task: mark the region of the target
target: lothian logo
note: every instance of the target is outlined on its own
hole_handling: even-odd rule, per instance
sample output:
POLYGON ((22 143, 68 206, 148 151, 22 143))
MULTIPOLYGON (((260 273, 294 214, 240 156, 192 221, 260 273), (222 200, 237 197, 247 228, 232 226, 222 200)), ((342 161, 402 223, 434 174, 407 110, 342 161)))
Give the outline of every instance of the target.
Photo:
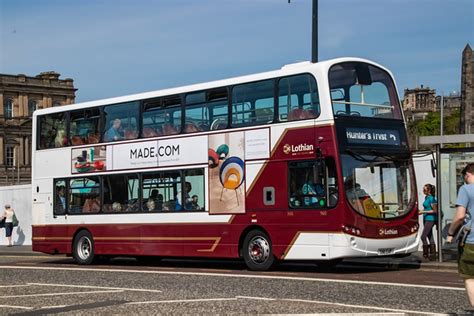
POLYGON ((380 228, 379 231, 379 235, 381 236, 392 235, 396 235, 398 234, 398 230, 396 229, 392 229, 380 228))
POLYGON ((295 146, 293 145, 285 144, 283 147, 283 152, 286 154, 294 153, 303 152, 307 153, 308 152, 314 151, 314 146, 310 144, 311 145, 309 145, 305 143, 304 144, 300 144, 295 146))

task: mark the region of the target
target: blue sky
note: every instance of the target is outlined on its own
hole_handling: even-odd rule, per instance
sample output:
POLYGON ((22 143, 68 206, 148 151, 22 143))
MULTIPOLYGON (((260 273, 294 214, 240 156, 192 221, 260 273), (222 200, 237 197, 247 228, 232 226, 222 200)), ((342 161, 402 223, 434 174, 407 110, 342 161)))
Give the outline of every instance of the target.
MULTIPOLYGON (((311 59, 311 0, 267 0, 76 0, 0 0, 0 73, 35 75, 43 71, 53 70, 60 73, 62 78, 73 78, 77 91, 76 102, 92 100, 154 90, 277 69, 286 64, 311 59)), ((348 56, 353 56, 371 59, 384 65, 394 73, 401 97, 405 88, 413 88, 421 84, 436 89, 438 94, 460 89, 461 53, 468 42, 474 49, 474 0, 319 0, 319 60, 348 56)))

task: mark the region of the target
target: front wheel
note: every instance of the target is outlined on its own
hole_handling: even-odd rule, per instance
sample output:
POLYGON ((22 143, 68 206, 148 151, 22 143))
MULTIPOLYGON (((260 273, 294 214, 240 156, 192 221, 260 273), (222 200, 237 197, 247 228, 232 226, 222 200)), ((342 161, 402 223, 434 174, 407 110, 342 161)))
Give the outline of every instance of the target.
POLYGON ((74 239, 73 246, 73 257, 76 263, 83 265, 87 265, 92 263, 94 259, 94 242, 91 234, 87 231, 83 230, 78 233, 74 239))
POLYGON ((271 241, 267 234, 259 230, 251 230, 246 236, 244 240, 242 250, 244 259, 247 266, 250 270, 258 271, 262 271, 267 270, 274 264, 275 260, 272 250, 272 246, 271 241))

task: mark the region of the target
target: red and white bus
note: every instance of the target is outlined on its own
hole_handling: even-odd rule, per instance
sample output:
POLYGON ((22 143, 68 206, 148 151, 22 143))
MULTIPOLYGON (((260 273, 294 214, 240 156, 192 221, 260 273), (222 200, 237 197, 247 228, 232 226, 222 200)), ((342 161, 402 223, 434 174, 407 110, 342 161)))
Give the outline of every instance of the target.
POLYGON ((418 217, 413 163, 407 142, 406 129, 393 77, 387 69, 373 62, 357 58, 340 58, 312 64, 307 62, 288 65, 274 71, 176 88, 40 110, 34 112, 33 135, 33 250, 46 253, 72 255, 78 264, 89 264, 99 256, 243 258, 250 270, 265 270, 278 260, 306 260, 329 262, 348 257, 405 255, 417 250, 418 217))

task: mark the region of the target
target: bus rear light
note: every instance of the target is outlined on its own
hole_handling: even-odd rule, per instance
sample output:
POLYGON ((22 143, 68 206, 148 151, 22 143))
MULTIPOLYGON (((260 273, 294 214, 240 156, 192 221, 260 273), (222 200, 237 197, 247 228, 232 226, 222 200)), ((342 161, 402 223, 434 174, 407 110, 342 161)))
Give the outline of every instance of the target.
POLYGON ((360 235, 361 233, 361 231, 357 228, 350 226, 348 226, 344 225, 343 228, 344 232, 354 235, 360 235))
POLYGON ((417 232, 419 228, 419 224, 418 223, 416 224, 411 228, 411 232, 413 233, 417 232))

